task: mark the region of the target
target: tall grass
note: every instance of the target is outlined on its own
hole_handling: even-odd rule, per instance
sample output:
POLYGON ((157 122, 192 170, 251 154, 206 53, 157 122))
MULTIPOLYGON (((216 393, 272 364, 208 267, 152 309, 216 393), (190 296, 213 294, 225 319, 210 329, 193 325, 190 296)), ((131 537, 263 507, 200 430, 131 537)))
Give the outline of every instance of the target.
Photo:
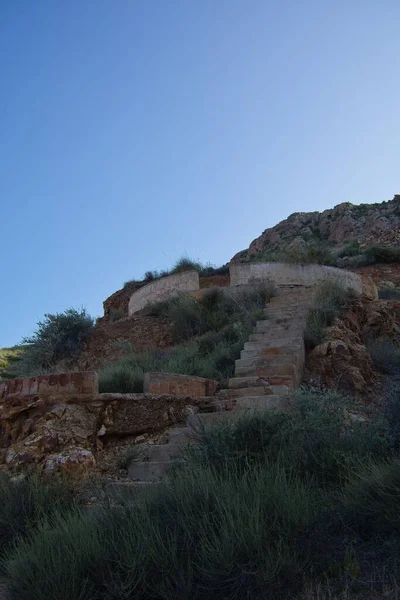
POLYGON ((52 516, 45 516, 3 554, 2 568, 14 597, 20 600, 76 600, 189 600, 262 600, 304 598, 303 586, 317 588, 329 575, 337 592, 346 589, 356 592, 363 586, 363 573, 374 570, 384 578, 386 566, 395 578, 400 575, 400 568, 396 561, 400 539, 399 503, 400 499, 399 458, 385 436, 384 424, 379 431, 370 423, 354 425, 346 417, 347 400, 336 395, 301 391, 291 414, 268 412, 248 416, 234 424, 203 431, 199 438, 199 447, 186 451, 186 462, 171 474, 169 480, 115 509, 109 508, 103 512, 55 511, 52 516))
POLYGON ((27 536, 31 528, 41 521, 44 516, 54 511, 71 509, 75 504, 72 492, 61 482, 49 482, 45 484, 34 477, 23 478, 19 481, 13 481, 5 475, 0 475, 0 554, 18 538, 27 536))
POLYGON ((46 520, 7 556, 4 566, 13 593, 22 600, 34 597, 39 600, 102 599, 182 599, 191 597, 201 600, 259 597, 274 598, 283 586, 293 587, 307 561, 307 556, 293 541, 300 536, 318 506, 320 496, 310 486, 300 481, 295 474, 287 474, 278 467, 259 467, 244 475, 233 470, 217 473, 208 467, 179 472, 171 482, 163 484, 159 491, 132 505, 97 517, 75 514, 65 517, 60 514, 51 520, 46 520))
MULTIPOLYGON (((215 469, 224 468, 230 464, 234 464, 236 468, 245 472, 252 465, 279 464, 287 471, 294 470, 301 479, 314 481, 319 485, 337 485, 350 470, 358 467, 360 460, 366 460, 370 457, 379 460, 392 454, 392 445, 387 436, 387 428, 383 421, 376 418, 371 422, 349 422, 346 411, 350 401, 335 392, 320 393, 300 390, 294 398, 291 412, 286 412, 267 410, 243 416, 234 426, 223 423, 210 429, 200 430, 202 443, 199 448, 189 450, 190 460, 197 464, 213 465, 215 469)), ((194 416, 194 427, 199 431, 194 416)))
POLYGON ((314 304, 309 313, 304 336, 306 347, 312 348, 318 345, 324 340, 326 328, 332 325, 334 320, 353 297, 352 292, 338 282, 331 280, 327 280, 320 283, 316 293, 314 304))
POLYGON ((397 340, 381 339, 371 339, 367 341, 367 348, 375 365, 383 372, 390 374, 394 372, 400 368, 400 344, 397 340))
POLYGON ((240 352, 248 336, 249 330, 239 324, 235 326, 229 326, 218 332, 211 332, 193 341, 166 351, 151 350, 141 353, 131 353, 119 361, 103 368, 99 375, 99 387, 101 392, 139 393, 143 391, 144 373, 149 372, 165 372, 186 374, 209 378, 224 382, 234 374, 234 361, 240 356, 240 352))
POLYGON ((177 295, 165 301, 150 305, 148 309, 150 314, 168 318, 174 330, 177 341, 184 342, 168 351, 149 351, 137 354, 131 353, 121 360, 104 367, 100 373, 100 391, 105 392, 142 392, 144 373, 153 371, 172 372, 215 379, 225 383, 234 373, 235 360, 240 357, 240 352, 257 319, 264 315, 263 310, 273 291, 270 285, 261 284, 237 294, 230 295, 217 288, 208 289, 200 299, 184 294, 177 295))

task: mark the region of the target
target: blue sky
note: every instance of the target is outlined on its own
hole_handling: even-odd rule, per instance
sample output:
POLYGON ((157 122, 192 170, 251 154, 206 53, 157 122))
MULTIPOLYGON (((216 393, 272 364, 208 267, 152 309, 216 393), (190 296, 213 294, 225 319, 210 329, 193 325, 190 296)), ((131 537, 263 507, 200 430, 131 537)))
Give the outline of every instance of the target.
POLYGON ((354 203, 386 201, 399 192, 400 84, 399 0, 274 1, 264 0, 68 0, 3 0, 0 4, 0 200, 2 275, 0 310, 0 347, 19 342, 44 314, 84 305, 94 317, 102 314, 102 301, 131 277, 140 277, 146 270, 167 268, 184 253, 203 262, 224 263, 262 232, 295 211, 323 210, 346 200, 354 203))

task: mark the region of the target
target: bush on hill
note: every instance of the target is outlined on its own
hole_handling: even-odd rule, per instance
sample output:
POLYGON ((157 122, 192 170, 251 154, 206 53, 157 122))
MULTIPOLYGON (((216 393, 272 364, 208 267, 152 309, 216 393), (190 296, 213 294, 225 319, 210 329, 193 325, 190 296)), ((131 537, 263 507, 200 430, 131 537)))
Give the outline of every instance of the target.
POLYGON ((22 340, 25 347, 20 359, 9 365, 8 372, 9 377, 17 377, 34 375, 49 372, 62 360, 71 358, 80 352, 85 341, 93 328, 94 322, 85 309, 78 310, 70 308, 62 313, 46 314, 43 321, 38 322, 37 329, 32 336, 22 340))
POLYGON ((309 312, 304 336, 306 347, 313 348, 322 342, 324 338, 326 328, 332 325, 334 320, 340 313, 344 306, 350 301, 353 296, 350 290, 346 289, 338 282, 331 280, 326 280, 318 286, 315 298, 314 305, 309 312))
POLYGON ((217 288, 207 289, 200 299, 184 294, 174 296, 165 301, 150 305, 148 309, 149 314, 168 318, 171 323, 178 342, 186 342, 196 336, 191 342, 180 345, 169 351, 149 351, 137 354, 131 353, 120 361, 106 366, 100 372, 100 391, 105 392, 142 392, 144 373, 153 371, 174 372, 211 378, 225 383, 234 373, 234 364, 256 320, 263 316, 263 309, 274 291, 270 285, 262 284, 232 296, 217 288))
MULTIPOLYGON (((399 578, 398 549, 400 545, 400 524, 398 507, 400 496, 398 451, 387 436, 387 424, 384 420, 350 421, 346 416, 350 401, 336 394, 305 391, 298 393, 292 413, 267 411, 247 416, 235 423, 198 431, 198 447, 183 449, 185 461, 161 484, 128 500, 119 507, 82 513, 73 506, 32 520, 31 527, 15 540, 15 545, 2 550, 2 570, 12 595, 17 599, 60 600, 145 600, 156 599, 237 600, 307 599, 306 590, 327 587, 327 598, 378 598, 382 588, 394 593, 395 585, 390 582, 399 578)), ((3 520, 20 520, 17 512, 5 512, 3 520)), ((5 504, 0 501, 0 516, 5 504)))
POLYGON ((200 277, 207 277, 219 275, 229 275, 229 267, 228 265, 216 267, 208 263, 207 264, 203 264, 188 257, 181 257, 170 270, 166 270, 156 271, 158 270, 148 271, 144 274, 143 281, 137 281, 133 279, 124 283, 124 287, 130 284, 136 283, 142 285, 162 278, 171 275, 193 270, 198 271, 200 277))

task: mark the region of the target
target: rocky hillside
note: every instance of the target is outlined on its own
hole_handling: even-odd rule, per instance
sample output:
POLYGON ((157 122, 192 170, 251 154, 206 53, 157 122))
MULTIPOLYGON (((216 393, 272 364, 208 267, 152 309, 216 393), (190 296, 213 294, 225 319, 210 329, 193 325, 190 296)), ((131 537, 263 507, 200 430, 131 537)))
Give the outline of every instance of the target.
POLYGON ((361 248, 373 245, 394 247, 400 244, 400 195, 395 195, 393 200, 380 203, 354 205, 350 203, 343 203, 322 212, 296 212, 275 226, 266 230, 250 244, 249 248, 236 254, 232 260, 273 259, 275 254, 284 253, 295 254, 300 251, 305 251, 322 247, 327 250, 338 251, 347 244, 358 244, 361 248))

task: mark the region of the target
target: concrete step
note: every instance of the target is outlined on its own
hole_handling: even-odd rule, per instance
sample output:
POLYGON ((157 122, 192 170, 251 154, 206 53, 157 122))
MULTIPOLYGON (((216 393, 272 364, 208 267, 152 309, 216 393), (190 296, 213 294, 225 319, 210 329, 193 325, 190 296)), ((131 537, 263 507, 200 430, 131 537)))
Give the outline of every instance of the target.
POLYGON ((245 343, 245 349, 241 351, 241 359, 249 359, 257 357, 274 357, 286 355, 291 354, 298 356, 304 355, 304 347, 298 346, 290 346, 272 347, 268 347, 262 344, 252 348, 247 348, 245 343))
POLYGON ((195 437, 193 431, 190 427, 181 427, 177 428, 170 428, 168 431, 168 438, 169 444, 174 444, 183 445, 192 443, 195 441, 195 437))
POLYGON ((304 346, 303 336, 294 336, 288 335, 278 340, 274 340, 269 337, 267 333, 254 333, 249 335, 249 342, 245 342, 245 348, 247 348, 246 344, 251 343, 258 343, 262 344, 266 347, 276 347, 276 348, 284 346, 304 346))
POLYGON ((252 396, 277 395, 287 395, 289 392, 289 388, 283 385, 279 386, 268 386, 251 386, 242 388, 238 388, 226 389, 220 391, 218 397, 222 400, 230 399, 235 398, 246 396, 252 396))
POLYGON ((128 477, 137 480, 147 483, 153 483, 159 481, 167 475, 168 469, 171 466, 171 462, 167 461, 160 462, 137 462, 132 463, 128 468, 128 477))
POLYGON ((292 377, 294 382, 298 381, 299 377, 298 372, 294 364, 274 364, 276 365, 264 366, 260 366, 256 365, 235 367, 235 372, 238 377, 254 376, 256 375, 267 379, 270 377, 285 375, 284 376, 292 377))
POLYGON ((304 343, 294 345, 278 346, 269 346, 262 342, 246 342, 245 345, 245 350, 250 351, 258 351, 261 355, 278 356, 282 354, 293 353, 304 353, 304 343))
MULTIPOLYGON (((208 427, 222 423, 229 423, 233 424, 238 422, 241 419, 249 415, 253 414, 259 410, 262 410, 262 407, 255 409, 237 409, 229 411, 223 411, 211 413, 200 413, 197 415, 199 419, 204 427, 208 427)), ((282 409, 286 410, 286 405, 282 409)))
POLYGON ((235 369, 243 367, 248 367, 260 365, 279 364, 291 364, 300 357, 300 354, 295 356, 292 352, 275 356, 263 356, 259 354, 255 357, 243 358, 235 360, 235 369))
POLYGON ((249 386, 244 388, 228 389, 224 389, 220 391, 218 395, 218 399, 222 400, 229 399, 246 395, 257 396, 261 396, 268 395, 274 393, 270 390, 270 386, 249 386))
POLYGON ((264 387, 269 384, 261 378, 257 376, 252 376, 250 377, 238 377, 230 378, 228 382, 228 387, 230 390, 235 389, 242 389, 252 387, 264 387))
POLYGON ((293 331, 292 328, 288 328, 276 327, 272 328, 256 327, 254 330, 254 334, 258 334, 263 333, 267 335, 270 340, 275 339, 279 339, 286 338, 290 335, 297 335, 300 333, 297 331, 293 331))
POLYGON ((182 445, 178 443, 170 443, 168 444, 154 445, 150 445, 147 450, 147 455, 148 461, 153 462, 165 462, 169 460, 178 459, 181 454, 182 445))
POLYGON ((124 502, 135 499, 141 494, 145 493, 154 488, 157 483, 137 481, 138 482, 115 481, 113 482, 109 482, 105 485, 104 490, 105 495, 109 498, 116 501, 124 502))
MULTIPOLYGON (((259 409, 282 408, 283 406, 287 406, 288 401, 287 396, 277 395, 273 395, 259 396, 261 395, 251 396, 246 396, 238 397, 230 399, 222 400, 215 403, 215 410, 212 412, 229 411, 240 411, 250 409, 259 409)), ((206 413, 200 413, 201 415, 206 413)))

